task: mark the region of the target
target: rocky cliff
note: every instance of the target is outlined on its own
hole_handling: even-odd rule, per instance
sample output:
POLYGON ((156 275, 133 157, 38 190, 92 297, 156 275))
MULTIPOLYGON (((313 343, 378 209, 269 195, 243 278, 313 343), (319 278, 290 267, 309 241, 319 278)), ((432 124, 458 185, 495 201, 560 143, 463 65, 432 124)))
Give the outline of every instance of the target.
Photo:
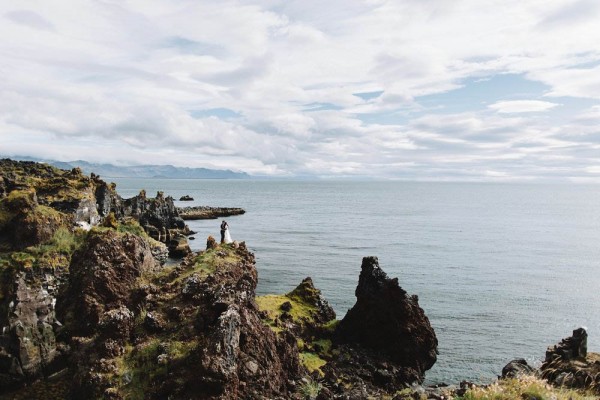
POLYGON ((253 254, 241 242, 221 246, 209 237, 206 250, 196 254, 181 251, 185 258, 177 265, 164 266, 165 243, 182 245, 181 237, 187 230, 171 199, 160 193, 151 199, 143 192, 131 199, 122 199, 113 186, 102 181, 98 176, 85 177, 79 170, 66 171, 38 164, 0 161, 0 394, 13 390, 6 398, 135 399, 264 399, 310 398, 317 387, 321 398, 352 398, 390 393, 415 381, 421 381, 425 370, 431 366, 436 349, 435 335, 415 298, 409 297, 379 269, 363 267, 357 291, 356 319, 371 306, 383 308, 377 312, 394 316, 393 324, 405 324, 419 335, 412 339, 406 329, 389 326, 383 318, 371 320, 373 329, 389 329, 387 348, 374 347, 365 336, 350 336, 352 319, 337 320, 334 311, 308 277, 288 295, 256 297, 257 273, 253 254))

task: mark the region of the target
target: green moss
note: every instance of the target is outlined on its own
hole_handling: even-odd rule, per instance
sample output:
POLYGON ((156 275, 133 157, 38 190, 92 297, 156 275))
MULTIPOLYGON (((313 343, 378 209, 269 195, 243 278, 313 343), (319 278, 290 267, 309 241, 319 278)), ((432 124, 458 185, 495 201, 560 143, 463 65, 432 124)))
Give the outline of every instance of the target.
POLYGON ((9 253, 0 253, 0 270, 13 268, 17 270, 31 268, 49 268, 66 267, 69 265, 72 254, 83 245, 86 237, 86 232, 81 230, 71 232, 66 228, 62 227, 57 230, 53 236, 47 243, 36 246, 29 247, 21 251, 9 253))
POLYGON ((10 258, 15 265, 20 267, 21 269, 25 269, 32 268, 36 262, 36 258, 32 254, 25 252, 13 252, 10 256, 10 258))
MULTIPOLYGON (((123 220, 118 222, 114 221, 117 231, 121 233, 129 233, 146 238, 150 238, 136 219, 132 218, 126 218, 123 220)), ((110 215, 114 220, 114 215, 112 212, 107 219, 110 219, 110 215)))
POLYGON ((265 295, 263 296, 257 296, 256 301, 258 306, 261 311, 267 311, 268 319, 272 324, 277 319, 279 319, 284 312, 281 307, 285 302, 289 302, 292 306, 288 314, 291 315, 293 322, 303 326, 308 322, 313 322, 314 320, 312 313, 315 308, 296 299, 291 298, 286 295, 265 295))
POLYGON ((312 343, 313 348, 318 349, 317 353, 322 356, 331 356, 332 341, 329 339, 320 339, 316 340, 313 340, 312 343))
POLYGON ((175 278, 174 282, 180 282, 194 274, 205 277, 225 268, 229 265, 237 264, 242 261, 239 255, 236 253, 234 248, 228 245, 221 245, 215 249, 206 250, 195 257, 191 268, 181 273, 175 278))
POLYGON ((333 319, 323 325, 323 329, 329 332, 333 333, 337 328, 341 320, 333 319))
MULTIPOLYGON (((309 303, 304 300, 308 298, 305 293, 300 294, 296 290, 284 295, 266 295, 256 297, 256 302, 260 310, 266 313, 266 317, 263 321, 268 327, 276 333, 280 332, 286 325, 289 322, 302 330, 306 327, 310 327, 311 336, 305 335, 301 338, 297 338, 297 343, 303 365, 310 371, 319 370, 333 354, 332 347, 331 335, 338 323, 338 320, 333 320, 319 326, 316 322, 314 316, 318 311, 315 305, 309 303), (312 336, 316 330, 323 333, 322 337, 316 337, 312 336), (282 305, 288 301, 291 307, 285 307, 288 311, 282 310, 282 305)), ((321 294, 315 290, 316 296, 321 294)))
POLYGON ((324 375, 321 369, 327 362, 321 358, 318 354, 310 352, 300 352, 300 361, 309 372, 319 371, 317 372, 322 376, 324 375))
POLYGON ((170 366, 178 363, 188 358, 198 344, 194 341, 182 342, 184 341, 162 341, 159 339, 153 339, 145 343, 135 347, 127 346, 125 355, 118 360, 118 380, 126 399, 137 400, 145 399, 148 389, 153 382, 159 379, 167 374, 170 366))

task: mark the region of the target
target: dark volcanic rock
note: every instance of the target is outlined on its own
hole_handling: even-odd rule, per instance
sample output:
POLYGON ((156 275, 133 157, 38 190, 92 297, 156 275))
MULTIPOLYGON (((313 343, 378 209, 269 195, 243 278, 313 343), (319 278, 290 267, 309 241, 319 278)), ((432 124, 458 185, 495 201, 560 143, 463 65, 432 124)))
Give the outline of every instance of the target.
MULTIPOLYGON (((356 292, 357 302, 340 323, 337 330, 338 340, 343 343, 356 344, 378 352, 403 368, 412 370, 419 381, 423 379, 424 372, 433 366, 437 357, 437 339, 428 319, 419 305, 417 296, 410 296, 399 286, 397 278, 390 279, 379 266, 376 256, 363 258, 359 282, 356 292)), ((412 373, 404 373, 409 377, 412 373)))
POLYGON ((147 198, 144 190, 139 195, 123 201, 123 216, 131 216, 137 219, 142 226, 152 226, 160 230, 178 229, 181 230, 185 229, 185 223, 180 217, 171 196, 164 197, 163 192, 158 192, 155 198, 147 198))
MULTIPOLYGON (((313 320, 313 324, 317 325, 325 323, 335 319, 336 317, 335 311, 323 297, 320 290, 315 287, 311 278, 307 277, 292 291, 285 296, 292 298, 296 298, 315 310, 310 314, 313 320)), ((283 310, 287 312, 291 310, 283 310)), ((284 303, 282 307, 286 304, 284 303)))
POLYGON ((73 335, 86 336, 92 334, 105 312, 123 305, 132 308, 130 295, 136 286, 136 280, 145 272, 153 271, 157 268, 157 264, 152 254, 149 244, 140 237, 130 234, 120 234, 111 230, 100 232, 92 232, 85 246, 73 255, 70 267, 69 285, 65 294, 59 298, 58 306, 60 313, 69 324, 73 335))
POLYGON ((96 232, 92 231, 85 246, 74 254, 71 260, 69 282, 67 289, 59 298, 57 305, 58 314, 62 316, 71 338, 72 353, 70 359, 70 364, 73 381, 70 399, 78 399, 101 398, 103 393, 112 385, 106 370, 111 368, 109 359, 122 355, 134 327, 134 310, 138 308, 136 290, 140 287, 139 278, 144 274, 156 271, 158 265, 151 253, 150 245, 143 238, 127 233, 123 234, 110 230, 96 232))
POLYGON ((542 373, 542 377, 546 379, 551 383, 559 387, 569 387, 590 389, 600 393, 600 354, 587 352, 587 331, 583 328, 574 329, 572 336, 564 339, 558 344, 548 348, 546 352, 546 358, 540 369, 542 373))
POLYGON ((518 377, 522 375, 530 375, 535 373, 535 369, 527 363, 527 362, 524 358, 520 358, 511 361, 503 367, 501 378, 514 378, 518 377))
POLYGON ((168 245, 169 255, 178 258, 182 258, 186 256, 191 253, 191 250, 186 237, 182 235, 177 235, 169 241, 168 245))
POLYGON ((195 199, 193 198, 192 197, 188 195, 185 195, 179 198, 180 201, 192 201, 195 199))
POLYGON ((55 313, 55 305, 58 287, 62 278, 66 271, 59 269, 48 271, 31 269, 15 273, 11 288, 4 293, 7 306, 6 315, 0 315, 0 324, 3 328, 0 334, 0 388, 8 388, 24 382, 29 382, 42 376, 46 377, 64 367, 68 348, 63 344, 57 342, 57 335, 62 325, 57 319, 55 313))
MULTIPOLYGON (((206 287, 203 296, 205 300, 199 308, 197 320, 203 320, 203 335, 207 341, 201 352, 200 359, 201 371, 198 389, 209 398, 229 399, 246 398, 267 398, 287 394, 287 380, 297 378, 301 372, 295 338, 284 335, 278 337, 262 322, 254 300, 257 278, 253 255, 247 251, 245 245, 240 244, 235 253, 243 257, 240 263, 216 271, 215 278, 219 285, 206 287)), ((198 393, 195 398, 203 398, 198 393)))
POLYGON ((576 359, 584 359, 587 355, 587 331, 583 328, 574 329, 572 336, 562 339, 560 343, 549 347, 546 352, 545 362, 548 363, 556 359, 559 359, 563 361, 568 361, 576 359))
POLYGON ((245 211, 241 208, 225 208, 219 207, 199 206, 194 207, 181 207, 177 208, 180 216, 185 220, 217 219, 216 218, 245 214, 245 211))

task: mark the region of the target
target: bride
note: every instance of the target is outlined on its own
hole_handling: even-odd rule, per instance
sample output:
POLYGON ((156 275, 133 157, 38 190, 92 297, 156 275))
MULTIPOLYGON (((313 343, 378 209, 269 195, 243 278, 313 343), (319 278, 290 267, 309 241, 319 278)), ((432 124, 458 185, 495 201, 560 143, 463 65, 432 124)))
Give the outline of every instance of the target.
POLYGON ((231 243, 233 242, 231 238, 230 232, 228 224, 227 224, 225 228, 225 232, 224 241, 226 244, 231 243))

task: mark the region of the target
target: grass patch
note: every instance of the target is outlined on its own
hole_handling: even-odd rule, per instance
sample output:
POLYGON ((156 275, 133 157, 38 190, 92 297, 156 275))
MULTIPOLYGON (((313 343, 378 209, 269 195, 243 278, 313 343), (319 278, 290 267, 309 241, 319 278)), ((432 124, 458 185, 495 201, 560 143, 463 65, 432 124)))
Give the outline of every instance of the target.
POLYGON ((317 349, 318 347, 318 354, 322 355, 331 356, 332 341, 329 339, 320 339, 312 341, 312 344, 313 348, 317 349))
POLYGON ((322 388, 320 383, 310 378, 307 378, 306 382, 302 383, 300 387, 299 391, 303 399, 308 400, 312 400, 317 398, 322 388))
POLYGON ((522 376, 518 378, 500 380, 486 387, 476 388, 470 389, 464 396, 455 398, 458 400, 512 400, 516 399, 533 400, 594 400, 599 397, 583 393, 573 390, 553 387, 543 380, 532 376, 522 376))
POLYGON ((176 364, 186 359, 197 346, 195 341, 184 342, 180 341, 161 342, 159 339, 153 339, 134 348, 128 346, 122 360, 119 364, 119 372, 122 389, 126 399, 131 400, 144 400, 151 384, 168 373, 170 365, 176 364))
MULTIPOLYGON (((133 218, 125 218, 125 219, 116 223, 116 230, 120 233, 129 233, 148 239, 150 238, 138 221, 133 218)), ((114 219, 114 214, 112 213, 108 216, 112 215, 114 219)))
POLYGON ((314 320, 312 316, 313 307, 295 299, 293 299, 285 295, 266 295, 262 296, 257 296, 256 301, 258 306, 261 311, 267 311, 269 326, 274 326, 274 321, 279 318, 280 318, 284 311, 281 308, 282 304, 289 301, 292 306, 288 313, 291 315, 293 322, 298 324, 303 325, 314 320))
POLYGON ((197 274, 202 277, 205 277, 214 273, 221 269, 227 268, 228 265, 240 263, 241 259, 236 253, 234 248, 228 245, 221 245, 215 249, 206 250, 195 257, 192 268, 178 275, 173 282, 179 282, 194 274, 197 274))
POLYGON ((44 244, 29 247, 21 251, 0 254, 0 270, 4 270, 13 268, 18 270, 32 268, 47 268, 68 267, 73 253, 82 246, 87 235, 85 231, 79 230, 72 232, 66 228, 60 227, 49 241, 44 244))
POLYGON ((302 351, 304 352, 300 352, 300 361, 309 372, 319 371, 318 372, 321 376, 325 376, 324 375, 320 368, 326 364, 327 362, 321 358, 318 354, 311 352, 306 352, 302 351))

